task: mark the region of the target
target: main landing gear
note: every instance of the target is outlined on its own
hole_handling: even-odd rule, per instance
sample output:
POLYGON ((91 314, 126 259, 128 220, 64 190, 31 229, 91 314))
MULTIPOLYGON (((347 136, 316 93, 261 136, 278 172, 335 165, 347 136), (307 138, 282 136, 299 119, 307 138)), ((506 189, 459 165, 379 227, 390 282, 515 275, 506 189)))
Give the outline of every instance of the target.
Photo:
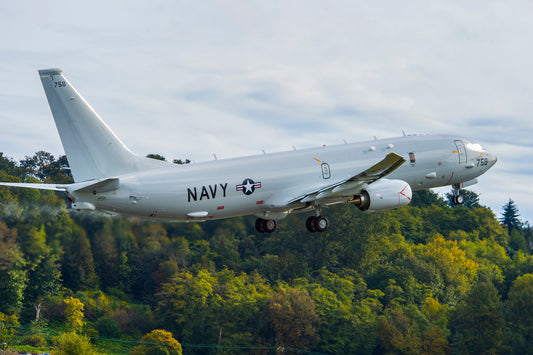
POLYGON ((275 231, 277 227, 277 222, 274 220, 267 220, 260 218, 258 218, 255 223, 255 227, 258 232, 261 233, 271 233, 275 231))
POLYGON ((460 205, 464 203, 464 195, 463 197, 460 193, 460 186, 459 184, 455 184, 453 185, 452 186, 452 202, 457 205, 460 205))
POLYGON ((309 232, 323 232, 328 228, 329 224, 329 222, 327 218, 323 216, 310 216, 306 221, 306 226, 309 232))
MULTIPOLYGON (((306 221, 306 227, 309 232, 318 232, 322 233, 328 228, 329 222, 327 218, 319 215, 320 216, 313 216, 309 217, 306 221)), ((255 223, 256 230, 260 233, 272 233, 276 230, 277 226, 277 222, 274 220, 267 220, 260 218, 258 218, 255 223)))

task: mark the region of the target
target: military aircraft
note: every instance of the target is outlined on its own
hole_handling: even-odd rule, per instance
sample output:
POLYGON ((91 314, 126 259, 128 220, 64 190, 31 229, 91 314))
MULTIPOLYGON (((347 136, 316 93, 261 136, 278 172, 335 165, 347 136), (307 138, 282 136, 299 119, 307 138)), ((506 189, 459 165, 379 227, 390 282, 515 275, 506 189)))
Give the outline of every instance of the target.
POLYGON ((180 165, 136 155, 127 148, 62 74, 60 69, 38 70, 69 164, 75 183, 69 184, 9 183, 3 181, 0 185, 63 191, 69 197, 73 210, 98 210, 154 219, 166 219, 180 221, 205 221, 245 215, 257 215, 255 226, 259 233, 273 233, 278 222, 291 213, 313 211, 305 223, 309 232, 324 232, 330 223, 322 214, 324 206, 340 203, 351 203, 364 211, 378 211, 407 205, 412 197, 412 190, 425 189, 449 185, 453 187, 453 203, 461 204, 464 198, 458 193, 461 188, 477 183, 477 177, 484 173, 496 163, 497 157, 474 141, 459 136, 445 135, 406 135, 394 138, 261 155, 180 165))

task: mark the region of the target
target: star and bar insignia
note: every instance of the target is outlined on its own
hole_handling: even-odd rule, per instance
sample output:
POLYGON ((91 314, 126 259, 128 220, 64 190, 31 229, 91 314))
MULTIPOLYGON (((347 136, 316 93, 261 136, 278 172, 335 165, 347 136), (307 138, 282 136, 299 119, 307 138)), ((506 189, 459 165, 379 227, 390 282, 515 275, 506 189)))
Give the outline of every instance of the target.
POLYGON ((246 195, 251 195, 257 188, 261 188, 261 182, 255 182, 251 179, 250 178, 246 178, 241 185, 236 185, 236 191, 242 191, 246 195))

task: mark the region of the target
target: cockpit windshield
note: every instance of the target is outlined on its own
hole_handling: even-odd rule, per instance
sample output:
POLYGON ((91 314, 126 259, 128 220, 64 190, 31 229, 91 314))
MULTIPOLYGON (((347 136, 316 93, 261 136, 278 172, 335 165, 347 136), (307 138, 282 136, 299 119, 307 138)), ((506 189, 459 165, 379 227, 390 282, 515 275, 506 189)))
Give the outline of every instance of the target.
POLYGON ((484 152, 485 150, 479 143, 473 142, 468 142, 470 143, 466 143, 466 148, 472 151, 480 152, 484 152))

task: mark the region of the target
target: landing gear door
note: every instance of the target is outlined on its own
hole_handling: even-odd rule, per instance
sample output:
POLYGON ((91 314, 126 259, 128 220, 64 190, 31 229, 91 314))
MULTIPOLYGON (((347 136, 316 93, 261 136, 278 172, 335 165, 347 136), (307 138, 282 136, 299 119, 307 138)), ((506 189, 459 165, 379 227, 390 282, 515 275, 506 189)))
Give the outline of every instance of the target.
POLYGON ((456 140, 454 141, 457 148, 457 151, 459 159, 459 164, 465 164, 467 160, 466 151, 465 147, 462 141, 460 140, 456 140))

